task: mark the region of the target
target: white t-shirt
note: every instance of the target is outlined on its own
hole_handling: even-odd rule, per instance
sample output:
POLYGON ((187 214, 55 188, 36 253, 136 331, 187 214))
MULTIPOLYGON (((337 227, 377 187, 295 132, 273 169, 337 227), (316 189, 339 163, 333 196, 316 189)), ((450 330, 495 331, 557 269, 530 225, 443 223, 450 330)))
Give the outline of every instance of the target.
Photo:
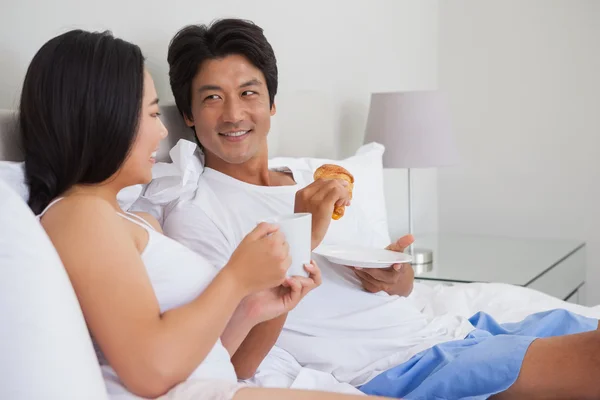
MULTIPOLYGON (((450 316, 431 318, 421 313, 410 299, 383 293, 372 294, 363 290, 359 281, 351 270, 344 266, 336 265, 317 255, 312 255, 322 270, 323 284, 307 295, 289 315, 276 345, 290 353, 302 366, 331 373, 340 381, 358 386, 365 383, 381 372, 407 360, 413 355, 438 343, 463 338, 474 328, 465 318, 450 316)), ((200 176, 196 192, 169 205, 165 210, 163 227, 165 234, 184 244, 202 255, 219 268, 223 267, 241 240, 263 219, 293 212, 296 192, 312 182, 312 170, 290 167, 297 184, 292 186, 264 187, 242 182, 209 168, 200 176)), ((386 247, 389 240, 387 232, 378 232, 369 221, 369 211, 350 206, 341 220, 332 222, 323 244, 342 243, 386 247)))

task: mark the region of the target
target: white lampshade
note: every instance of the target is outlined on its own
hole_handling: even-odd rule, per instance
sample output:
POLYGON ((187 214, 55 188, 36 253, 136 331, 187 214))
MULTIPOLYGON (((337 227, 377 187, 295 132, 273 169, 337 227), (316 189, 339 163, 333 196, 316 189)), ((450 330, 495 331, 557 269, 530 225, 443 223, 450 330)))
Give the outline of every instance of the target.
POLYGON ((377 142, 385 146, 385 152, 383 156, 383 166, 389 168, 423 168, 453 165, 458 163, 459 157, 451 126, 449 112, 443 95, 436 91, 414 91, 408 92, 373 93, 371 97, 371 101, 366 130, 365 143, 377 142))

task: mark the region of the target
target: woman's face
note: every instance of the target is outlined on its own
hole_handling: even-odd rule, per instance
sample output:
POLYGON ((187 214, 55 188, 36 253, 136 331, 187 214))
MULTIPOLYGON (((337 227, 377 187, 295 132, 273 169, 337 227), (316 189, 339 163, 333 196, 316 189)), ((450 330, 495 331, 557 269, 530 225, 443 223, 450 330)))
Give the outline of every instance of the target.
POLYGON ((155 157, 161 140, 165 139, 168 134, 167 130, 160 120, 159 113, 158 99, 152 76, 145 70, 144 77, 144 91, 137 135, 132 147, 129 155, 121 168, 120 175, 128 185, 142 184, 150 182, 152 178, 152 168, 156 161, 155 157))

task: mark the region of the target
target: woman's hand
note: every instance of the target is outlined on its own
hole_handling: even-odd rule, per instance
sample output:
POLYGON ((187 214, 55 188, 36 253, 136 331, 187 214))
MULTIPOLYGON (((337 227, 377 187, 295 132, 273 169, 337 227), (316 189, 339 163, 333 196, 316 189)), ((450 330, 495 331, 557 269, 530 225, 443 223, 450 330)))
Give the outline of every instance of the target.
POLYGON ((246 318, 250 319, 256 324, 276 318, 294 309, 305 296, 312 290, 320 285, 322 281, 320 269, 314 261, 305 265, 305 270, 309 273, 309 277, 295 276, 286 278, 282 284, 273 288, 259 291, 252 294, 244 298, 235 312, 244 314, 246 318))

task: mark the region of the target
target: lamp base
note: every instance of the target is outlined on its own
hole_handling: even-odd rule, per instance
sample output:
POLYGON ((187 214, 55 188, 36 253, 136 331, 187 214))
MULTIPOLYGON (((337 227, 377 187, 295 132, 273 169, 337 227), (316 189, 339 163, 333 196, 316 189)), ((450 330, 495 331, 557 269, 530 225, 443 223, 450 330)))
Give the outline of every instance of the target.
POLYGON ((415 271, 415 274, 418 274, 431 271, 433 268, 433 252, 428 249, 417 249, 412 250, 413 259, 411 263, 415 271))

